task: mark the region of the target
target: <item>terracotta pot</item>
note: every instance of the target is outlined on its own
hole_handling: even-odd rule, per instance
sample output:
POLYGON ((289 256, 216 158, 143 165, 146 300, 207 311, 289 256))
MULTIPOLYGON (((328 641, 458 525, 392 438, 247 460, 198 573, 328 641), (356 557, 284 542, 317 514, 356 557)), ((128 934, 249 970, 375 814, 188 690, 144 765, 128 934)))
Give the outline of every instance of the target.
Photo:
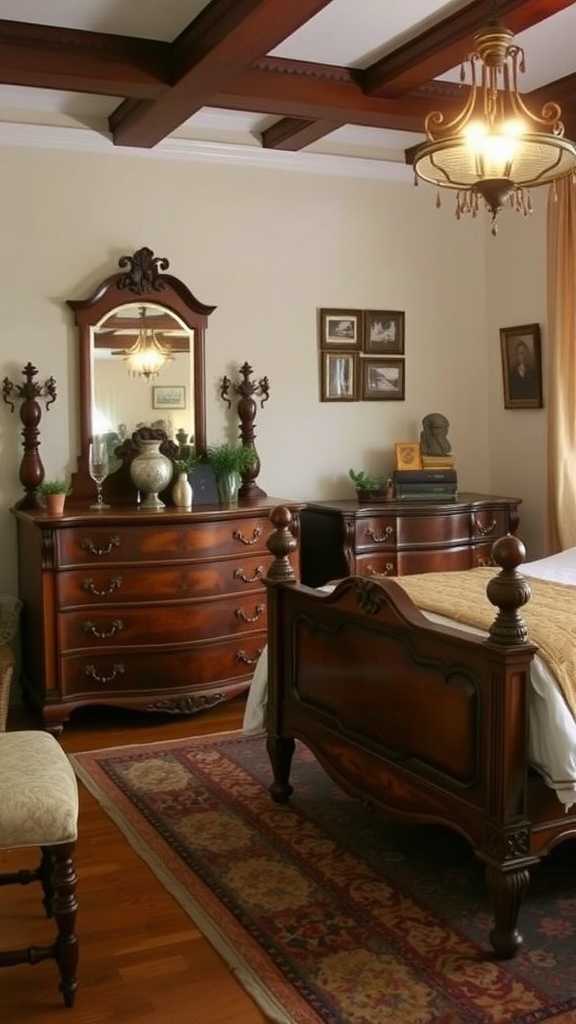
POLYGON ((66 496, 66 494, 64 493, 45 494, 46 510, 48 515, 55 516, 63 514, 66 496))

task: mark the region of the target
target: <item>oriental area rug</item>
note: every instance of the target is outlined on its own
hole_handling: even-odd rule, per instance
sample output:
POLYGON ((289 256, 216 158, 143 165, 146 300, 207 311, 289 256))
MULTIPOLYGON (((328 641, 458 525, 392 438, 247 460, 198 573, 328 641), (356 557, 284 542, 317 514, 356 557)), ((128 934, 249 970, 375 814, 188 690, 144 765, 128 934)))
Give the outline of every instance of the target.
POLYGON ((283 1024, 529 1024, 545 1021, 576 1024, 576 875, 574 847, 557 853, 536 870, 520 918, 526 946, 514 961, 497 963, 488 952, 489 911, 485 901, 482 869, 460 837, 439 829, 391 824, 336 788, 306 748, 297 747, 292 776, 295 793, 289 806, 276 806, 269 798, 270 771, 263 738, 235 733, 83 753, 72 758, 79 775, 129 840, 234 971, 268 1018, 283 1024))

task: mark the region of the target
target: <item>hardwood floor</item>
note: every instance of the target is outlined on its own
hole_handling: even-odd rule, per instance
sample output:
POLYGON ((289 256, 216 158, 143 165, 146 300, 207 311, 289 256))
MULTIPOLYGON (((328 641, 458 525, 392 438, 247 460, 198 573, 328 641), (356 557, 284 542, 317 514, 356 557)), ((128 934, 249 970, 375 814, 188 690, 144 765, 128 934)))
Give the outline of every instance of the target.
MULTIPOLYGON (((65 1010, 57 989, 57 973, 54 961, 0 970, 0 1020, 6 1024, 58 1024, 69 1019, 78 1024, 261 1024, 265 1018, 185 913, 137 855, 98 804, 81 786, 79 838, 76 861, 79 880, 80 985, 74 1010, 65 1010)), ((75 717, 63 733, 62 746, 70 752, 239 729, 244 702, 238 700, 195 717, 172 721, 117 712, 86 712, 75 717)), ((51 942, 53 924, 44 918, 39 885, 6 887, 0 890, 0 949, 51 942)), ((0 853, 0 871, 36 865, 35 851, 0 853)))

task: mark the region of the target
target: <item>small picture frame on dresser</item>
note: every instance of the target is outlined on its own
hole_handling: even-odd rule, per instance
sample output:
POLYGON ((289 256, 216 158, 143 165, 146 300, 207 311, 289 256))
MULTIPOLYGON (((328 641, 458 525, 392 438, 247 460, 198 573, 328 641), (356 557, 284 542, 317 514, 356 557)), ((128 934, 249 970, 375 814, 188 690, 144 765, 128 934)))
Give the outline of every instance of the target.
POLYGON ((321 349, 342 350, 360 350, 363 337, 363 314, 361 310, 347 309, 332 309, 322 308, 319 312, 319 344, 321 349))
POLYGON ((350 352, 321 351, 320 355, 321 363, 321 393, 320 397, 322 402, 345 402, 358 400, 358 357, 356 352, 350 352))
POLYGON ((404 355, 405 347, 405 315, 403 311, 367 310, 364 312, 363 339, 363 352, 367 355, 404 355))
POLYGON ((361 398, 365 401, 405 401, 405 361, 401 359, 370 358, 362 358, 362 371, 361 398))

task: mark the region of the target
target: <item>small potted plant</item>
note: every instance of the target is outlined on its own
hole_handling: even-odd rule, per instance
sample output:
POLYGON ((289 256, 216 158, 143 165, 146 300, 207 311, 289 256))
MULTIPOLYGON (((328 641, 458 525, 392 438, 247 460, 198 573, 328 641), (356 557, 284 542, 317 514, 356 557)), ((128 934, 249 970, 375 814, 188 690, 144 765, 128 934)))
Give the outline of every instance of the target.
POLYGON ((362 471, 356 471, 349 469, 349 476, 355 486, 357 495, 359 501, 391 500, 393 497, 393 484, 391 478, 370 475, 362 471))
POLYGON ((220 499, 223 504, 231 504, 237 502, 240 479, 243 473, 252 466, 256 456, 253 448, 224 443, 209 448, 207 454, 207 460, 214 470, 220 499))
POLYGON ((47 514, 52 516, 63 515, 66 496, 70 492, 70 488, 67 482, 62 480, 49 480, 42 483, 38 489, 44 500, 47 514))
POLYGON ((172 489, 172 499, 176 508, 191 509, 193 498, 193 490, 188 477, 188 474, 191 468, 198 463, 198 459, 195 454, 191 452, 190 454, 177 458, 173 460, 174 474, 174 483, 172 489))

